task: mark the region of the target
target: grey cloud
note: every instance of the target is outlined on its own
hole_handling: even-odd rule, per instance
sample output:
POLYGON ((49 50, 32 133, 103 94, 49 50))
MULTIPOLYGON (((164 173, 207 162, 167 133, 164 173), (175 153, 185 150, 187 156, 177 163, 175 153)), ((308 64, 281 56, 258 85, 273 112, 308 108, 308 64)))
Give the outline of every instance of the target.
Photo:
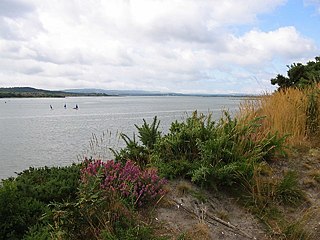
POLYGON ((76 63, 87 64, 87 62, 82 58, 81 54, 75 53, 71 54, 65 53, 60 53, 58 54, 51 51, 46 52, 37 49, 37 54, 35 58, 34 59, 40 62, 57 64, 58 65, 74 64, 76 63))
POLYGON ((29 4, 24 1, 14 0, 1 0, 0 3, 0 16, 2 16, 10 18, 18 18, 22 17, 27 14, 31 12, 35 9, 33 5, 29 4))
POLYGON ((7 39, 5 40, 17 39, 16 33, 12 30, 4 20, 0 18, 0 38, 7 39))
POLYGON ((152 37, 158 39, 168 41, 166 40, 177 39, 183 40, 189 42, 206 42, 210 41, 212 37, 204 27, 205 26, 197 25, 188 25, 185 23, 176 23, 168 21, 158 21, 156 25, 155 23, 150 30, 149 33, 152 37))
POLYGON ((36 67, 30 67, 23 70, 21 72, 27 75, 35 75, 40 73, 44 71, 43 70, 41 67, 34 66, 36 67))
POLYGON ((42 62, 46 62, 55 64, 60 65, 70 64, 91 65, 99 64, 103 65, 120 66, 126 67, 134 65, 134 61, 129 53, 124 50, 119 50, 117 57, 111 59, 101 53, 95 54, 91 52, 89 48, 76 48, 66 49, 62 52, 57 49, 45 47, 41 48, 37 48, 35 45, 34 50, 36 53, 35 60, 42 62))

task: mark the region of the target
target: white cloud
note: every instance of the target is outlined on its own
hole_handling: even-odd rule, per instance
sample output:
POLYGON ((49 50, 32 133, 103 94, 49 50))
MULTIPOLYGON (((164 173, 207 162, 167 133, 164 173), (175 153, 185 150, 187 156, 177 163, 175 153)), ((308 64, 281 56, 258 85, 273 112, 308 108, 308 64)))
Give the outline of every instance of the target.
POLYGON ((1 85, 15 84, 22 85, 29 81, 29 85, 44 88, 85 87, 158 90, 191 92, 196 91, 220 92, 225 91, 250 91, 241 83, 250 82, 257 86, 257 81, 251 76, 255 74, 262 77, 261 82, 265 83, 271 74, 260 74, 257 69, 268 69, 274 57, 286 60, 295 58, 310 57, 316 50, 315 42, 301 35, 295 27, 289 26, 266 32, 257 28, 240 35, 235 35, 233 29, 239 26, 252 26, 256 25, 259 14, 267 14, 287 2, 283 0, 228 0, 222 1, 200 0, 114 0, 102 1, 94 0, 54 1, 44 0, 22 1, 15 0, 11 3, 4 1, 7 8, 15 9, 12 14, 7 14, 0 10, 0 73, 12 81, 0 80, 1 85))
POLYGON ((290 26, 291 27, 283 27, 273 31, 265 32, 258 30, 253 30, 238 38, 232 36, 228 45, 229 47, 227 54, 230 58, 230 60, 235 59, 233 60, 240 65, 263 64, 275 57, 286 59, 293 59, 302 56, 306 53, 314 52, 316 49, 313 41, 300 35, 294 27, 290 26))

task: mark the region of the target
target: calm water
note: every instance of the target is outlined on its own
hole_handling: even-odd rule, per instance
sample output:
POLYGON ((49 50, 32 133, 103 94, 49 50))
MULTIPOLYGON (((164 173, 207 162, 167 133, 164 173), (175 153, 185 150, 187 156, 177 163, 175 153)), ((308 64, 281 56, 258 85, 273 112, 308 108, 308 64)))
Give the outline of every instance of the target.
POLYGON ((117 133, 121 132, 131 135, 135 130, 134 124, 141 124, 143 118, 150 122, 156 114, 161 121, 160 126, 163 132, 167 131, 171 122, 175 120, 183 120, 195 110, 206 113, 211 112, 215 118, 221 117, 221 109, 228 109, 232 112, 237 111, 241 99, 222 97, 83 97, 81 98, 49 99, 0 99, 0 179, 15 175, 15 172, 19 172, 30 167, 49 166, 61 166, 76 162, 84 156, 92 155, 96 157, 112 158, 112 154, 107 151, 108 147, 119 148, 122 144, 117 133), (73 110, 77 103, 79 110, 73 110), (52 104, 53 110, 49 109, 52 104), (66 110, 64 104, 68 105, 66 110))

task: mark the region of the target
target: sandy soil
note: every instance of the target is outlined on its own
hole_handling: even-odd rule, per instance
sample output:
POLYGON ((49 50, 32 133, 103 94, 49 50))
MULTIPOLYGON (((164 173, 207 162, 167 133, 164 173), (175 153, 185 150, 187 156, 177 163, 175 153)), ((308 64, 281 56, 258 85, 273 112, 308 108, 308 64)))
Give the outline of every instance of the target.
MULTIPOLYGON (((265 226, 254 216, 243 207, 232 197, 220 192, 212 193, 203 190, 191 183, 184 180, 170 182, 169 187, 169 193, 156 210, 155 217, 155 222, 159 227, 159 235, 167 236, 171 239, 197 240, 216 239, 240 240, 253 239, 277 239, 268 235, 265 226)), ((271 164, 274 174, 281 175, 290 170, 298 172, 300 184, 306 194, 307 202, 298 207, 289 207, 283 211, 289 220, 301 220, 310 233, 310 239, 320 239, 320 148, 314 148, 306 150, 294 152, 286 159, 271 164)))
POLYGON ((221 193, 214 195, 200 189, 196 186, 184 180, 181 180, 170 183, 170 191, 165 200, 166 203, 161 205, 157 210, 156 218, 158 222, 162 224, 162 228, 167 230, 161 235, 173 237, 172 239, 201 239, 228 239, 232 240, 251 239, 268 239, 265 233, 264 228, 257 219, 236 203, 236 200, 221 193), (183 236, 186 238, 181 238, 183 236))

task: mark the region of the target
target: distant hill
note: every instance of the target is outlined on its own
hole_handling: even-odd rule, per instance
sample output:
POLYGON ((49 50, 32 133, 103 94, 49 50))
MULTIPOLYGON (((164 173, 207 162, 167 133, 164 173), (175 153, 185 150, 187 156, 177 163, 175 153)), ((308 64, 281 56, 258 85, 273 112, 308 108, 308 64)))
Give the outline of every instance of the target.
POLYGON ((53 91, 33 88, 31 87, 13 87, 11 88, 0 88, 0 98, 11 98, 40 97, 49 97, 62 98, 66 97, 89 96, 188 96, 211 97, 247 97, 253 95, 243 94, 186 94, 170 92, 149 91, 139 90, 115 90, 93 89, 70 89, 58 91, 53 91))
POLYGON ((66 91, 64 92, 77 93, 100 93, 112 95, 123 96, 169 96, 178 96, 183 95, 183 94, 168 92, 151 91, 137 90, 114 90, 96 89, 68 89, 63 91, 66 91))
POLYGON ((148 91, 140 90, 115 90, 95 89, 66 89, 68 90, 63 90, 63 91, 71 93, 77 93, 88 94, 92 93, 101 94, 105 94, 121 96, 190 96, 209 97, 244 97, 253 96, 249 94, 236 93, 234 94, 187 94, 171 92, 148 91))
POLYGON ((39 89, 28 87, 14 87, 10 88, 0 88, 0 98, 19 98, 40 97, 50 97, 59 98, 81 96, 109 96, 109 95, 102 93, 76 93, 61 91, 54 91, 39 89))

